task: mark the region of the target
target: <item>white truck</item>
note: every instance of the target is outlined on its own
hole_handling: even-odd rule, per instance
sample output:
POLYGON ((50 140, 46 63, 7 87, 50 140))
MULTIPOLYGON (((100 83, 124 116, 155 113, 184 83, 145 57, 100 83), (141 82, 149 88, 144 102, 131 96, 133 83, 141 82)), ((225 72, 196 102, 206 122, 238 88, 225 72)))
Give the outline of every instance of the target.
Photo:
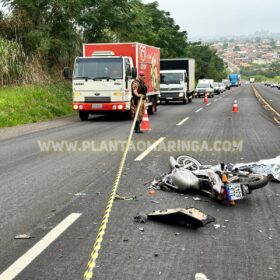
POLYGON ((195 96, 198 97, 204 97, 207 93, 209 96, 210 97, 214 97, 214 80, 212 79, 201 79, 197 81, 199 82, 198 83, 195 90, 195 96))
POLYGON ((165 101, 166 103, 170 101, 181 101, 185 104, 192 101, 192 99, 195 87, 195 60, 190 58, 177 58, 175 59, 161 59, 160 62, 160 100, 161 102, 165 101))
POLYGON ((255 78, 250 78, 250 83, 254 83, 255 82, 255 78))

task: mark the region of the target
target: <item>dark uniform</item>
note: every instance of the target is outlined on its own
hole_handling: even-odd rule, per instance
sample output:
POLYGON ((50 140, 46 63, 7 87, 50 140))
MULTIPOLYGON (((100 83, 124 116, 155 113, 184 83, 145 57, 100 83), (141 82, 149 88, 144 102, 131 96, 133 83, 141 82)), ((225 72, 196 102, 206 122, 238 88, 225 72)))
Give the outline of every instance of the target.
POLYGON ((145 101, 147 90, 147 88, 143 80, 137 79, 132 82, 132 92, 135 106, 138 107, 140 102, 140 97, 135 95, 135 91, 137 91, 138 95, 143 95, 142 103, 139 105, 141 106, 139 112, 135 126, 135 132, 139 133, 140 132, 140 125, 142 121, 143 116, 145 112, 145 101))

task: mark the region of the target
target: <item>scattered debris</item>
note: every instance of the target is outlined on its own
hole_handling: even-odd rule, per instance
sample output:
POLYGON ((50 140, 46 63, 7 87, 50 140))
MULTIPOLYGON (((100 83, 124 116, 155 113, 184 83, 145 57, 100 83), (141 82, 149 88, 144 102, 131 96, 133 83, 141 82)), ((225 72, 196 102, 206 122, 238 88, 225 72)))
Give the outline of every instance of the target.
POLYGON ((148 219, 148 216, 146 214, 139 212, 141 213, 139 213, 135 216, 134 217, 134 222, 141 223, 146 223, 148 219))
POLYGON ((152 199, 151 203, 158 204, 160 204, 160 202, 153 200, 152 199))
POLYGON ((144 228, 140 228, 138 229, 142 232, 144 232, 144 228))
POLYGON ((154 257, 158 257, 158 254, 154 254, 154 257))
POLYGON ((178 232, 174 234, 176 235, 175 236, 181 235, 182 234, 178 232))
POLYGON ((131 197, 127 196, 121 196, 118 194, 116 194, 115 197, 115 199, 124 200, 129 201, 133 200, 137 200, 137 197, 135 196, 129 196, 131 197))
POLYGON ((214 224, 214 228, 216 229, 220 228, 220 224, 214 224))
POLYGON ((197 197, 193 197, 193 200, 197 201, 201 201, 201 198, 197 197))
POLYGON ((194 208, 177 208, 173 209, 159 210, 148 214, 148 219, 154 220, 167 223, 171 223, 187 225, 191 225, 195 227, 198 227, 203 226, 208 223, 216 221, 215 220, 215 218, 211 216, 204 213, 198 209, 194 208))
POLYGON ((123 239, 123 242, 128 242, 130 240, 126 239, 123 239))
POLYGON ((86 196, 87 194, 82 192, 80 193, 76 193, 75 196, 86 196))
POLYGON ((228 222, 230 221, 226 219, 226 220, 223 221, 228 222))
POLYGON ((263 231, 262 230, 258 230, 258 232, 262 233, 263 231))
POLYGON ((272 238, 273 237, 269 236, 269 240, 272 240, 272 238))
POLYGON ((155 189, 152 188, 148 190, 148 194, 151 195, 155 195, 156 193, 155 189))
POLYGON ((270 270, 272 270, 272 267, 267 268, 270 270))
POLYGON ((15 239, 31 239, 32 237, 32 236, 25 234, 22 234, 15 236, 14 240, 15 239))

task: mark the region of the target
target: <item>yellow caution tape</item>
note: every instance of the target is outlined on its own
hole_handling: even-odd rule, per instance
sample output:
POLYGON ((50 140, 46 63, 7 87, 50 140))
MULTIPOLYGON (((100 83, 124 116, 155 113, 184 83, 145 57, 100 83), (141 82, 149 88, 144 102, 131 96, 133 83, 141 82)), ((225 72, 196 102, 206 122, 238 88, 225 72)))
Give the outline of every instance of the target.
POLYGON ((122 173, 126 159, 129 149, 132 138, 133 132, 135 125, 140 109, 143 97, 141 96, 134 119, 130 132, 126 145, 126 147, 122 157, 119 169, 117 173, 111 193, 108 202, 101 224, 99 228, 98 232, 93 248, 92 252, 90 256, 90 259, 88 263, 87 268, 84 274, 84 280, 89 280, 93 277, 97 259, 98 259, 99 253, 109 219, 112 208, 120 181, 122 173))

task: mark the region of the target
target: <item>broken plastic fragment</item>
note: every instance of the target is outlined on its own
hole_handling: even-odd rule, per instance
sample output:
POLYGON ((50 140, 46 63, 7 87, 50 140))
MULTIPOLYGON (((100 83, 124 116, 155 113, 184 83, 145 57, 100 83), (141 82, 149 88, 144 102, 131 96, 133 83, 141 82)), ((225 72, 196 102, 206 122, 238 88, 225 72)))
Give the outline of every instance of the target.
POLYGON ((115 197, 115 199, 124 200, 129 201, 133 200, 137 200, 137 197, 135 196, 129 196, 131 197, 127 196, 121 196, 118 194, 116 194, 115 197))
POLYGON ((214 224, 214 228, 216 229, 220 228, 220 224, 214 224))
POLYGON ((193 200, 197 201, 201 201, 202 200, 198 197, 193 197, 193 200))
POLYGON ((33 238, 29 235, 25 234, 21 234, 16 236, 15 235, 15 239, 28 239, 33 238))
POLYGON ((141 213, 139 213, 135 216, 134 217, 134 222, 141 223, 146 223, 148 219, 147 215, 143 213, 139 212, 141 213))
POLYGON ((198 209, 196 208, 176 208, 174 209, 158 210, 148 214, 148 218, 152 220, 155 220, 160 222, 180 224, 187 225, 191 225, 195 227, 199 227, 211 222, 215 222, 215 218, 211 216, 204 213, 198 209))
POLYGON ((75 196, 86 196, 88 194, 84 193, 76 193, 75 196))

